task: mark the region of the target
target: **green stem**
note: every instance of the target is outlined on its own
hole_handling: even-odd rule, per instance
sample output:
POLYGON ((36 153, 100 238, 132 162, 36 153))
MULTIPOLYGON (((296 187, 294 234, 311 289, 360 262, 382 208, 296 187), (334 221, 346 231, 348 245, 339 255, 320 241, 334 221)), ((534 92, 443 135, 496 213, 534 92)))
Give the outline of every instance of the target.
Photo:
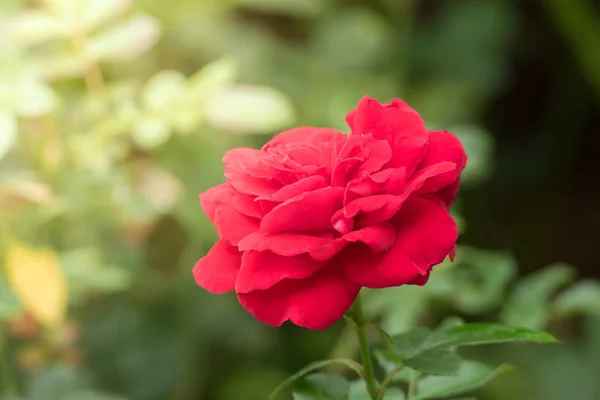
POLYGON ((407 396, 407 400, 412 400, 416 387, 416 380, 413 375, 409 383, 409 384, 407 396))
POLYGON ((382 400, 385 393, 385 390, 390 383, 391 383, 393 379, 404 367, 404 365, 399 365, 394 368, 385 378, 382 382, 377 395, 377 400, 382 400))
POLYGON ((373 365, 367 340, 366 329, 366 324, 364 316, 360 294, 359 294, 354 302, 352 309, 352 318, 355 323, 364 371, 364 379, 366 383, 367 390, 372 400, 376 400, 378 391, 374 373, 373 365))

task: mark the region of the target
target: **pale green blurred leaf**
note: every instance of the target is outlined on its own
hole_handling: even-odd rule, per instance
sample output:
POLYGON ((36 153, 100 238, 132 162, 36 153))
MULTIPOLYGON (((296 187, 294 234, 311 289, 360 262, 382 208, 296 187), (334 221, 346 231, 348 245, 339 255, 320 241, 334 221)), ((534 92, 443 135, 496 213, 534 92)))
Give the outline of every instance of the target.
POLYGON ((29 45, 37 44, 37 43, 54 39, 68 33, 68 31, 55 16, 50 13, 40 10, 30 10, 22 13, 17 16, 11 21, 10 30, 11 37, 18 43, 29 45))
POLYGON ((11 290, 9 286, 8 286, 4 277, 0 275, 0 321, 9 321, 17 317, 22 311, 22 307, 20 302, 18 298, 11 290))
POLYGON ((158 40, 161 34, 161 27, 159 22, 155 18, 145 14, 138 14, 91 37, 89 43, 89 48, 92 56, 101 61, 128 61, 136 58, 150 49, 158 40))
POLYGON ((260 11, 281 14, 287 14, 293 16, 310 16, 317 15, 325 9, 330 1, 326 0, 234 0, 234 3, 240 5, 260 11))
POLYGON ((169 119, 172 125, 175 130, 181 133, 188 133, 194 129, 202 120, 204 116, 202 114, 201 110, 190 108, 185 106, 178 109, 174 110, 169 119))
POLYGON ((325 62, 329 65, 340 68, 361 69, 373 64, 377 59, 385 54, 391 44, 389 28, 380 15, 366 8, 348 7, 325 20, 317 30, 314 39, 314 51, 325 62))
POLYGON ((502 365, 495 369, 479 363, 471 361, 465 361, 461 366, 457 376, 453 377, 442 377, 432 376, 421 379, 417 384, 417 390, 414 399, 418 400, 444 398, 451 396, 460 394, 480 388, 501 374, 513 369, 507 365, 502 365))
POLYGON ((185 76, 179 72, 170 70, 166 70, 160 72, 151 78, 144 86, 141 93, 141 100, 143 105, 150 110, 160 110, 171 105, 175 101, 180 100, 185 94, 187 81, 185 76))
POLYGON ((522 279, 515 285, 510 297, 503 310, 501 317, 502 322, 510 325, 533 329, 540 329, 544 327, 548 321, 550 314, 549 302, 552 295, 562 286, 572 281, 575 275, 573 268, 567 265, 559 264, 555 264, 534 273, 522 279))
POLYGON ((8 111, 4 111, 0 110, 0 160, 10 151, 14 144, 16 140, 17 136, 17 121, 14 115, 8 111))
POLYGON ((57 102, 57 98, 51 88, 42 82, 31 78, 23 78, 18 82, 15 100, 15 112, 20 116, 26 118, 36 117, 51 112, 55 107, 57 102))
POLYGON ((237 62, 230 58, 222 58, 206 65, 189 78, 189 89, 192 96, 201 98, 212 93, 217 90, 220 90, 234 83, 239 75, 239 66, 237 62))
POLYGON ((458 309, 465 313, 474 314, 489 311, 500 305, 503 300, 504 292, 507 286, 517 273, 517 265, 513 257, 509 253, 480 250, 461 246, 457 252, 457 257, 453 266, 454 286, 452 297, 453 302, 458 309))
POLYGON ((585 280, 576 283, 566 289, 558 295, 554 302, 554 308, 559 315, 585 314, 600 315, 600 282, 593 280, 585 280))
POLYGON ((493 161, 493 155, 494 145, 493 138, 490 133, 477 126, 457 126, 449 129, 449 131, 456 135, 460 140, 468 157, 467 165, 461 176, 461 183, 470 184, 476 184, 484 180, 488 177, 491 172, 493 161))
POLYGON ((131 6, 132 0, 87 0, 82 16, 83 24, 88 30, 94 29, 110 21, 117 16, 121 14, 131 6))
POLYGON ((162 119, 149 117, 143 119, 137 123, 132 133, 132 138, 135 144, 143 148, 150 149, 156 148, 164 144, 171 137, 172 131, 168 123, 162 119))
POLYGON ((38 78, 45 80, 52 80, 64 78, 69 78, 81 76, 83 74, 84 66, 84 61, 80 56, 73 53, 64 52, 64 53, 52 54, 36 58, 32 66, 32 74, 38 78))
POLYGON ((95 391, 88 390, 84 391, 77 391, 66 396, 62 400, 128 400, 124 397, 111 395, 95 391))
POLYGON ((83 374, 70 366, 58 364, 48 367, 34 374, 28 386, 28 400, 62 400, 71 393, 88 388, 89 383, 83 374))
POLYGON ((419 287, 403 285, 405 286, 367 291, 368 296, 365 296, 365 311, 371 318, 382 317, 381 325, 384 330, 391 334, 402 332, 413 326, 414 323, 420 313, 427 308, 430 296, 427 291, 419 287))
POLYGON ((222 90, 209 98, 205 111, 207 120, 215 128, 234 133, 268 133, 290 127, 296 117, 294 107, 290 99, 282 93, 272 88, 258 86, 240 85, 222 90))
POLYGON ((68 25, 73 25, 73 28, 79 24, 82 13, 85 5, 86 7, 87 0, 42 0, 42 2, 46 3, 50 10, 64 23, 68 25))
POLYGON ((99 252, 95 249, 91 248, 82 248, 65 253, 61 257, 61 267, 69 284, 69 293, 71 301, 76 302, 82 299, 87 295, 99 293, 111 293, 123 291, 129 287, 131 283, 131 273, 122 267, 104 264, 101 260, 99 252))

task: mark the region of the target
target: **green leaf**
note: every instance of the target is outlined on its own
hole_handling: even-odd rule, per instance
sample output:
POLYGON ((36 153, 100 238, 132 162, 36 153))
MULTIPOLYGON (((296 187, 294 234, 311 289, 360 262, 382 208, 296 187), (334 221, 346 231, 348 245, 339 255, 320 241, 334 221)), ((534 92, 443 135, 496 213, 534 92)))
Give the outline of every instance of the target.
POLYGON ((216 93, 208 99, 205 110, 207 121, 217 129, 234 133, 262 133, 267 134, 288 127, 294 122, 296 115, 294 107, 290 99, 282 93, 271 88, 258 86, 238 85, 223 90, 216 93))
POLYGON ((460 365, 461 359, 452 349, 448 348, 434 347, 427 348, 424 346, 431 334, 431 330, 426 328, 418 328, 402 334, 394 336, 395 350, 387 349, 383 349, 379 351, 381 357, 397 365, 405 365, 422 373, 440 375, 450 375, 454 374, 460 365))
POLYGON ((389 372, 392 365, 404 365, 422 373, 436 375, 453 375, 461 365, 461 358, 455 353, 454 348, 458 346, 468 346, 498 343, 524 341, 540 343, 548 343, 557 342, 554 337, 546 333, 496 324, 477 323, 463 325, 461 320, 453 318, 444 321, 437 330, 433 331, 426 328, 418 328, 399 335, 394 336, 395 350, 384 348, 375 352, 376 357, 389 372))
POLYGON ((97 59, 103 61, 128 61, 136 58, 146 52, 156 43, 160 36, 161 32, 161 28, 159 22, 154 18, 145 14, 138 14, 123 22, 107 29, 92 37, 89 42, 89 48, 92 55, 97 59))
MULTIPOLYGON (((375 350, 374 355, 377 361, 386 373, 391 373, 393 369, 398 366, 398 361, 393 352, 382 352, 382 350, 375 350)), ((395 374, 392 381, 396 381, 409 382, 414 379, 420 376, 421 373, 405 366, 399 372, 395 374)))
POLYGON ((385 392, 382 400, 403 400, 405 399, 405 395, 403 391, 401 389, 397 388, 388 388, 385 392))
POLYGON ((503 325, 499 324, 479 323, 474 323, 455 327, 436 334, 432 334, 423 344, 423 348, 434 348, 442 346, 468 346, 499 343, 523 341, 539 343, 553 343, 557 340, 548 333, 503 325))
POLYGON ((10 151, 14 144, 16 140, 17 136, 17 121, 15 117, 12 113, 5 111, 0 110, 0 160, 10 151))
POLYGON ((479 363, 470 361, 465 361, 461 366, 456 377, 440 377, 432 376, 421 379, 417 384, 416 396, 413 399, 418 400, 442 398, 457 395, 477 389, 483 386, 501 374, 512 370, 511 366, 504 364, 495 369, 479 363))
MULTIPOLYGON (((348 400, 371 400, 371 398, 367 392, 365 382, 361 380, 350 383, 350 391, 349 395, 348 400)), ((404 392, 400 389, 391 387, 386 390, 382 400, 405 400, 404 392)))
POLYGON ((465 325, 465 322, 459 317, 452 316, 447 318, 436 328, 435 332, 441 332, 439 333, 447 332, 454 329, 465 325))
POLYGON ((516 284, 509 300, 502 313, 501 318, 502 322, 510 325, 533 329, 538 329, 542 328, 547 324, 549 317, 549 301, 552 295, 562 286, 570 282, 574 279, 574 271, 572 267, 566 265, 556 264, 528 276, 521 280, 516 284))
POLYGON ((128 400, 125 398, 120 396, 116 396, 98 392, 94 391, 89 391, 78 391, 70 394, 66 396, 61 400, 128 400))
POLYGON ((280 392, 285 388, 299 379, 313 371, 335 364, 341 364, 346 366, 356 372, 360 376, 362 377, 363 371, 362 366, 353 360, 341 358, 325 360, 312 363, 308 365, 284 381, 278 386, 273 391, 269 397, 269 400, 275 400, 280 392))
POLYGON ((559 315, 584 314, 600 315, 600 282, 592 280, 584 280, 573 285, 558 295, 554 302, 554 308, 559 315))
POLYGON ((426 328, 417 328, 401 334, 394 336, 395 350, 387 349, 383 349, 379 350, 379 357, 387 361, 396 365, 404 365, 422 373, 436 375, 450 375, 454 374, 460 365, 461 359, 452 349, 446 348, 425 348, 424 345, 431 334, 431 330, 426 328))
POLYGON ((408 358, 412 356, 417 355, 422 348, 423 343, 425 342, 431 333, 431 329, 420 327, 395 336, 393 338, 397 354, 404 358, 408 358))
POLYGON ((403 360, 403 363, 407 366, 422 373, 434 375, 454 375, 460 366, 462 360, 452 349, 446 348, 437 348, 435 349, 427 350, 414 357, 403 360))
POLYGON ((338 375, 319 373, 314 373, 300 380, 294 385, 293 396, 294 400, 347 400, 349 392, 349 382, 344 378, 338 375))

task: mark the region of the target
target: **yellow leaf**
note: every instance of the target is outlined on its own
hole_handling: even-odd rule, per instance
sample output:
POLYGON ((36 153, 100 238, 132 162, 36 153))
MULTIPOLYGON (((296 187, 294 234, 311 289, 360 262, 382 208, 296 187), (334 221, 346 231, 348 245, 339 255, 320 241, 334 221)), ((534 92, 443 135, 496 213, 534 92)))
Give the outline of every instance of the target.
POLYGON ((6 270, 9 284, 13 291, 19 298, 25 308, 39 321, 45 325, 54 325, 60 323, 65 316, 68 300, 68 294, 67 283, 60 268, 59 260, 55 253, 48 249, 32 249, 12 238, 7 244, 6 255, 6 270))

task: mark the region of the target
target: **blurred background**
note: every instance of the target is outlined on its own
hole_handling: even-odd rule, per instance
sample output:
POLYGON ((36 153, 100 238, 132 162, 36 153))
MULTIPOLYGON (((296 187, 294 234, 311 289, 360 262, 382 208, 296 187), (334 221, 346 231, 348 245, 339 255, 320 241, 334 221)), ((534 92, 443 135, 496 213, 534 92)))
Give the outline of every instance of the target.
POLYGON ((600 400, 600 258, 598 254, 600 141, 600 3, 587 0, 0 0, 0 400, 263 400, 280 381, 309 362, 333 356, 356 357, 356 342, 342 321, 325 331, 313 332, 286 325, 278 330, 258 323, 240 307, 234 295, 213 296, 196 287, 190 270, 216 239, 216 233, 199 207, 197 194, 223 181, 221 157, 229 147, 262 145, 273 133, 298 125, 330 126, 346 131, 344 116, 365 93, 384 102, 400 96, 420 112, 430 129, 448 129, 461 137, 470 159, 454 212, 462 229, 456 263, 438 266, 428 287, 404 287, 366 293, 367 311, 392 333, 414 326, 431 326, 453 314, 470 321, 500 321, 519 326, 549 330, 563 341, 562 345, 487 347, 468 354, 493 365, 505 360, 519 367, 475 394, 481 400, 600 400))

